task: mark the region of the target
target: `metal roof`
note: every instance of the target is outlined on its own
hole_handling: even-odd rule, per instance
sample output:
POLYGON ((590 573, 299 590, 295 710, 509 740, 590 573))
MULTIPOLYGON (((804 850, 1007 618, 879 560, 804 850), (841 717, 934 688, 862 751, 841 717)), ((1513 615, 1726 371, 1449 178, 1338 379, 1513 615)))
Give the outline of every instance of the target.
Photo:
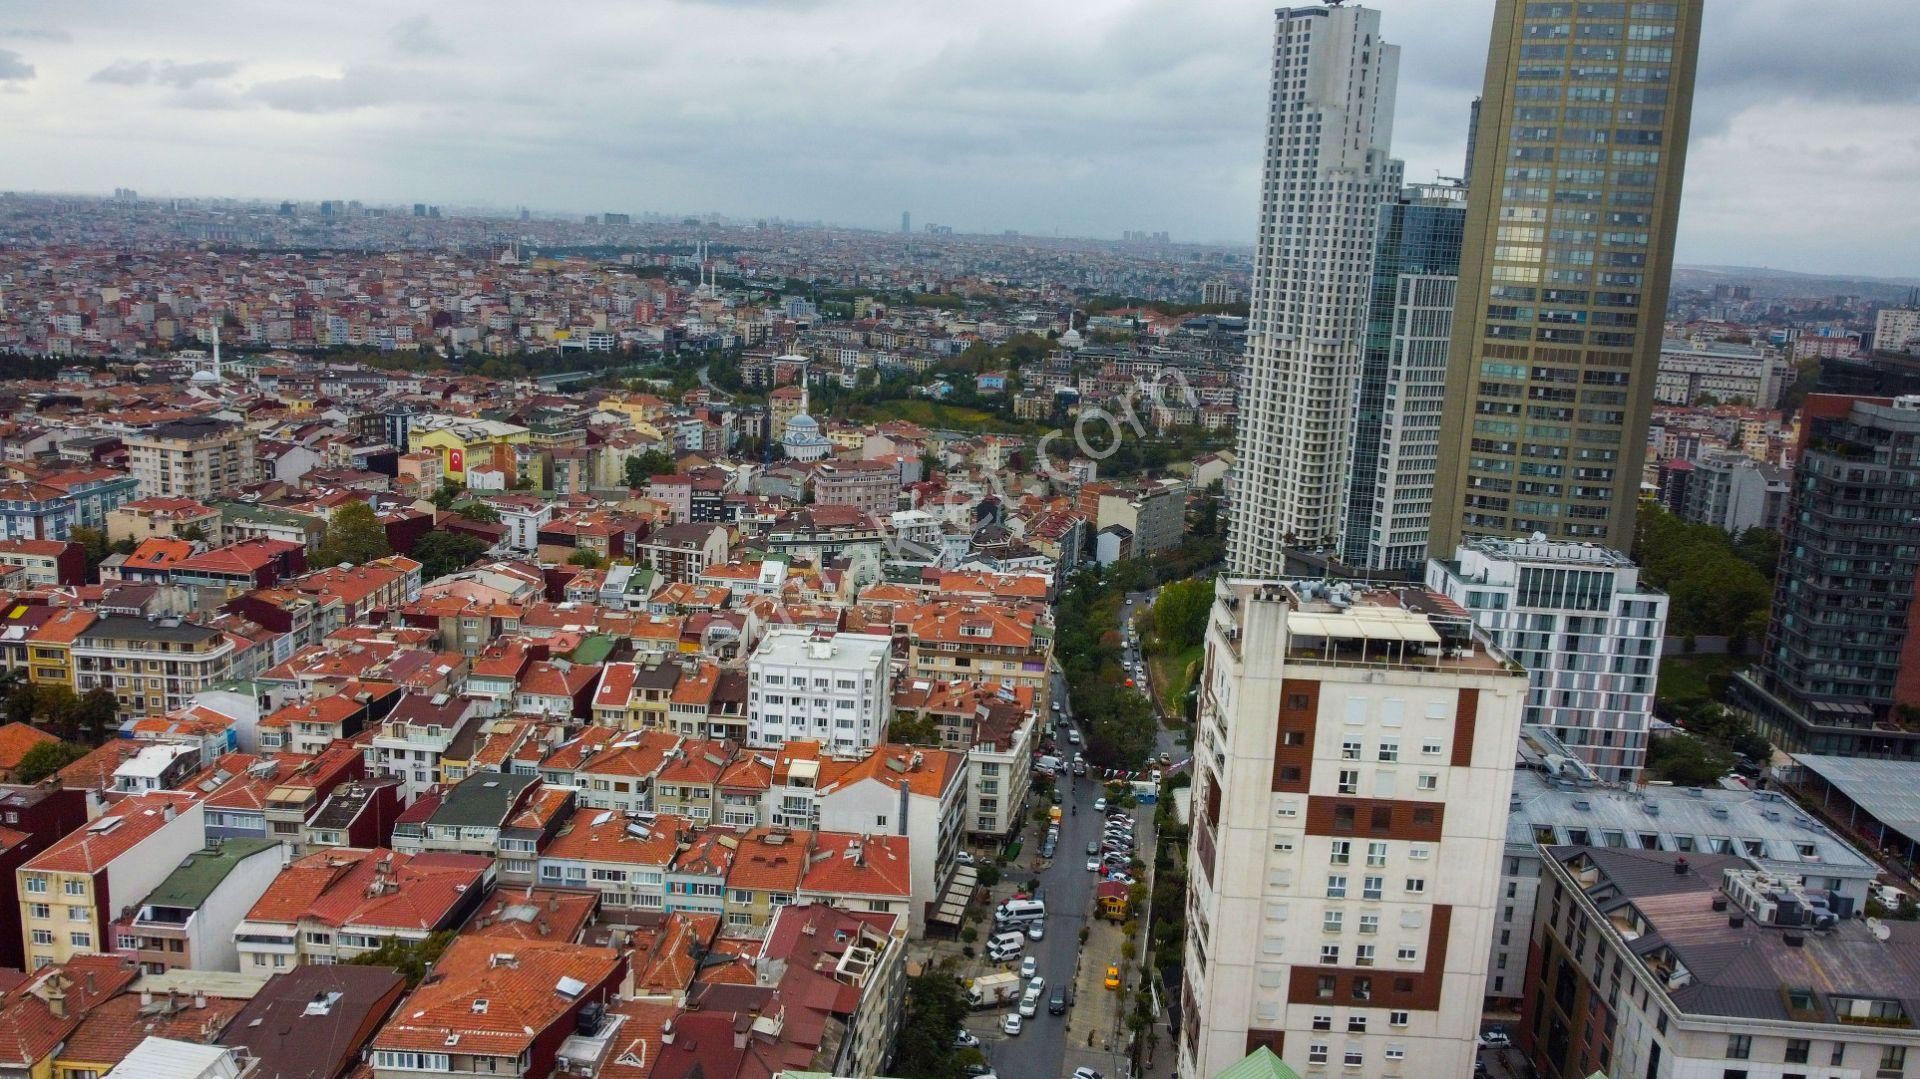
POLYGON ((1915 762, 1808 754, 1793 756, 1796 762, 1824 780, 1876 819, 1913 841, 1920 841, 1920 762, 1915 762))

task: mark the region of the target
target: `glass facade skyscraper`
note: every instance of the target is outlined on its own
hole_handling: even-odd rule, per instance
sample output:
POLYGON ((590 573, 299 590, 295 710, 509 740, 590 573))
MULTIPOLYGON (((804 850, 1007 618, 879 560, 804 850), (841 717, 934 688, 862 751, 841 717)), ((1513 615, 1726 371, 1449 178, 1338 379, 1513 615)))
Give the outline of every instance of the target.
POLYGON ((1630 548, 1664 319, 1704 2, 1554 2, 1497 0, 1475 147, 1430 548, 1436 557, 1448 557, 1463 536, 1542 535, 1630 548))
MULTIPOLYGON (((1425 528, 1410 542, 1397 542, 1394 533, 1407 529, 1407 514, 1392 512, 1395 498, 1422 518, 1431 513, 1433 463, 1444 397, 1447 345, 1445 328, 1436 335, 1433 319, 1421 310, 1430 306, 1436 282, 1414 287, 1408 278, 1431 277, 1453 278, 1458 273, 1466 211, 1463 188, 1411 185, 1380 210, 1368 306, 1342 558, 1348 565, 1373 570, 1418 570, 1425 560, 1425 528)), ((1455 294, 1447 288, 1444 303, 1449 309, 1455 294)))

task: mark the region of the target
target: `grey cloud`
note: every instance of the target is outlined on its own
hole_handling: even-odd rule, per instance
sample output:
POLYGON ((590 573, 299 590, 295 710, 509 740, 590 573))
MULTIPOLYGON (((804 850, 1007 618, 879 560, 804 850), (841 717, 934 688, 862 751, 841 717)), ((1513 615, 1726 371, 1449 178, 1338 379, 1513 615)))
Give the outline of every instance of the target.
POLYGON ((234 61, 213 61, 178 63, 168 60, 142 60, 120 59, 90 76, 90 82, 122 86, 159 85, 180 89, 189 89, 199 82, 230 77, 242 66, 234 61))
POLYGON ((23 81, 35 78, 36 68, 27 62, 20 54, 11 50, 0 49, 0 82, 23 81))
POLYGON ((276 110, 308 114, 347 112, 427 97, 432 85, 421 76, 388 68, 369 66, 352 66, 344 69, 340 77, 306 76, 259 83, 249 89, 248 98, 276 110))
POLYGON ((444 55, 452 53, 452 46, 437 29, 429 16, 422 14, 404 20, 394 26, 389 35, 391 44, 401 52, 417 54, 444 55))
POLYGON ((34 40, 58 43, 67 43, 73 40, 72 34, 64 30, 33 27, 0 27, 0 39, 27 40, 34 40))

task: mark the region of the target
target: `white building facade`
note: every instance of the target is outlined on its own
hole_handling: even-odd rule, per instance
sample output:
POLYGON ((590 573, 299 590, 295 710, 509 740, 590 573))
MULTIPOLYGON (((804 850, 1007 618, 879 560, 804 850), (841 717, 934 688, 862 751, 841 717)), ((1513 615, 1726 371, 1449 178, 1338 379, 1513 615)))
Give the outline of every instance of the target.
POLYGON ((748 715, 750 744, 776 747, 790 740, 818 740, 830 753, 869 752, 883 736, 891 710, 891 637, 865 634, 821 634, 805 628, 783 627, 770 630, 753 652, 748 665, 749 690, 748 715))
POLYGON ((1388 157, 1400 50, 1380 37, 1380 12, 1358 6, 1277 9, 1261 214, 1240 408, 1228 557, 1232 571, 1256 576, 1283 573, 1285 546, 1336 543, 1343 529, 1379 205, 1400 189, 1401 164, 1388 157))
POLYGON ((1530 540, 1477 539, 1460 545, 1454 559, 1428 562, 1427 585, 1466 609, 1496 643, 1531 672, 1525 722, 1548 728, 1605 781, 1636 782, 1642 768, 1668 611, 1668 595, 1639 581, 1639 569, 1624 553, 1597 545, 1537 538, 1530 540))
POLYGON ((1526 674, 1441 598, 1417 587, 1355 592, 1347 587, 1222 579, 1210 618, 1196 732, 1185 970, 1177 1075, 1184 1079, 1207 1079, 1264 1044, 1302 1074, 1361 1078, 1469 1075, 1473 1061, 1506 825, 1505 809, 1526 686, 1526 674))
POLYGON ((1376 484, 1365 565, 1368 570, 1402 571, 1421 565, 1426 557, 1433 508, 1434 488, 1457 276, 1401 274, 1397 282, 1389 348, 1387 388, 1383 404, 1376 484))

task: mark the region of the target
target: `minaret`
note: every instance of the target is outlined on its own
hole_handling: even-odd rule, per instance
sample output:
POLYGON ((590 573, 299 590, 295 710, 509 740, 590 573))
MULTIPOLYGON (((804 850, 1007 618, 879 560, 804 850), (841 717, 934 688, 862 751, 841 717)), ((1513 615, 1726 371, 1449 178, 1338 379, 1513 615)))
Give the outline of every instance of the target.
POLYGON ((220 348, 220 318, 216 315, 213 325, 213 373, 216 381, 221 380, 222 374, 220 348))

